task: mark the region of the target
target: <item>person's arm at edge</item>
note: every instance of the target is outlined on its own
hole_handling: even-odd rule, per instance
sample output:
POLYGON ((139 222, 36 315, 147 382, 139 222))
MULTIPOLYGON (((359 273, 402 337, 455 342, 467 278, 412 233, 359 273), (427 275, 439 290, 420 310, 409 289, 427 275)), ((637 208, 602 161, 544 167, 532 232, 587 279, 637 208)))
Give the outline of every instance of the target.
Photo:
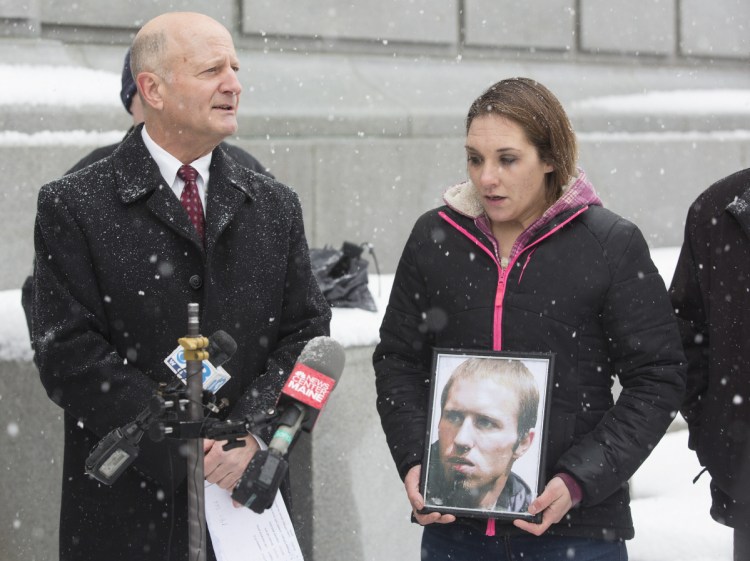
POLYGON ((696 264, 694 249, 698 233, 698 217, 695 208, 691 207, 688 213, 685 229, 685 237, 670 288, 670 295, 677 319, 683 345, 688 361, 686 393, 681 409, 690 429, 689 448, 695 449, 694 435, 699 424, 702 406, 702 397, 708 389, 709 335, 703 295, 700 284, 702 276, 696 264))

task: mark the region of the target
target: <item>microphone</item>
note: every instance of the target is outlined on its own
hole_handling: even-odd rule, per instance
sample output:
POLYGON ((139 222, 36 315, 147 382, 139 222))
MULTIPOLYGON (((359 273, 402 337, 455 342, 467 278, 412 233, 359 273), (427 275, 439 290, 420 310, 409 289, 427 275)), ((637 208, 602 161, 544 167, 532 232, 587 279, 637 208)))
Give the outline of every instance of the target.
POLYGON ((288 463, 283 457, 300 430, 311 431, 318 416, 343 370, 345 361, 345 354, 341 345, 329 337, 320 336, 310 340, 304 348, 282 390, 277 406, 283 409, 278 428, 274 434, 267 450, 259 450, 253 457, 232 493, 232 498, 255 512, 260 513, 272 505, 280 485, 288 470, 288 463))
MULTIPOLYGON (((206 349, 209 355, 208 361, 204 361, 202 374, 203 384, 203 389, 215 394, 231 377, 221 366, 231 358, 237 348, 237 344, 229 334, 222 330, 218 330, 208 338, 208 345, 206 349)), ((172 353, 165 358, 164 362, 172 372, 185 383, 187 379, 186 364, 182 347, 178 345, 172 353)))
POLYGON ((284 409, 290 405, 296 405, 306 412, 301 428, 307 432, 311 432, 318 416, 343 370, 345 362, 345 354, 342 346, 336 341, 330 337, 320 336, 310 340, 302 351, 294 367, 290 376, 282 389, 277 405, 279 409, 284 409))
POLYGON ((85 462, 85 472, 97 480, 107 485, 112 485, 135 460, 139 453, 138 445, 151 420, 151 411, 147 408, 139 414, 136 420, 122 427, 113 430, 100 440, 90 453, 85 462))
MULTIPOLYGON (((139 414, 135 421, 129 423, 123 427, 114 429, 98 442, 87 458, 85 464, 86 473, 106 485, 112 485, 121 475, 136 459, 139 453, 138 445, 143 435, 153 423, 156 414, 150 405, 139 414)), ((216 369, 229 360, 237 348, 237 344, 229 334, 222 330, 218 330, 208 338, 209 361, 216 369)), ((172 371, 179 376, 180 365, 174 362, 174 352, 164 360, 172 371)), ((184 379, 184 360, 181 367, 184 379)))
POLYGON ((222 330, 218 330, 209 337, 207 351, 209 354, 209 362, 218 368, 230 359, 237 349, 237 343, 228 333, 222 330))

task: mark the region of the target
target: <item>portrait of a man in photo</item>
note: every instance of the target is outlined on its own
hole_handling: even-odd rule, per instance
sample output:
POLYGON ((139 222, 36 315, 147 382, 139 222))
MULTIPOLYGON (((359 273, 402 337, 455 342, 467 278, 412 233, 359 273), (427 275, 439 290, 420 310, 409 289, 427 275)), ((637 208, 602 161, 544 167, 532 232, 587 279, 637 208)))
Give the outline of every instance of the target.
POLYGON ((437 440, 431 445, 428 478, 426 484, 426 500, 429 505, 487 511, 526 512, 535 495, 529 485, 512 470, 514 463, 529 450, 535 438, 539 400, 539 390, 535 378, 521 360, 486 358, 470 358, 462 363, 454 370, 441 393, 437 440))

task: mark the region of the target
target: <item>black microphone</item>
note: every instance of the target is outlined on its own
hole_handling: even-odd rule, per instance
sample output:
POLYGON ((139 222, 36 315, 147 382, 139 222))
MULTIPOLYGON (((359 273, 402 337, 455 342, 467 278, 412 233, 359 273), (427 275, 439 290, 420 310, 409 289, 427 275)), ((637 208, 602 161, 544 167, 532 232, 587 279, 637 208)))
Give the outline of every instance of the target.
POLYGON ((138 415, 137 419, 121 428, 117 428, 113 430, 100 440, 90 453, 85 462, 85 472, 102 483, 112 485, 135 460, 139 453, 138 445, 151 420, 151 411, 147 408, 138 415))
POLYGON ((310 340, 304 348, 283 389, 277 405, 283 411, 279 423, 267 450, 258 451, 251 460, 232 494, 232 498, 255 512, 260 513, 272 505, 280 485, 288 469, 288 462, 283 458, 300 429, 310 431, 344 368, 345 354, 341 345, 329 337, 320 336, 310 340))
POLYGON ((237 343, 229 334, 222 330, 218 330, 209 337, 207 351, 209 354, 209 361, 217 368, 227 362, 237 350, 237 343))
MULTIPOLYGON (((103 483, 111 486, 121 475, 137 458, 139 451, 138 445, 143 435, 155 420, 156 414, 150 404, 138 416, 136 420, 122 427, 113 430, 100 440, 90 453, 85 462, 85 469, 86 473, 103 483)), ((218 330, 208 338, 209 361, 217 368, 229 360, 237 348, 237 344, 229 334, 222 330, 218 330)), ((180 383, 176 382, 178 388, 180 383)))

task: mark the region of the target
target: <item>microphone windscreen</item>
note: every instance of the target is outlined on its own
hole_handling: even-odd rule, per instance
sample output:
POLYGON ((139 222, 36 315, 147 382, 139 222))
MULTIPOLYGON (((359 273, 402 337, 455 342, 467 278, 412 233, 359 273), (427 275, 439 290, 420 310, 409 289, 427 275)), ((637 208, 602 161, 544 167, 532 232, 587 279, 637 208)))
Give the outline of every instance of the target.
POLYGON ((228 333, 222 330, 218 330, 209 337, 208 354, 209 352, 209 361, 216 367, 220 366, 230 359, 237 349, 237 343, 228 333))
POLYGON ((343 371, 345 363, 345 353, 343 347, 335 340, 329 337, 324 336, 320 336, 312 339, 307 343, 298 358, 297 363, 302 364, 331 378, 337 382, 343 371))

